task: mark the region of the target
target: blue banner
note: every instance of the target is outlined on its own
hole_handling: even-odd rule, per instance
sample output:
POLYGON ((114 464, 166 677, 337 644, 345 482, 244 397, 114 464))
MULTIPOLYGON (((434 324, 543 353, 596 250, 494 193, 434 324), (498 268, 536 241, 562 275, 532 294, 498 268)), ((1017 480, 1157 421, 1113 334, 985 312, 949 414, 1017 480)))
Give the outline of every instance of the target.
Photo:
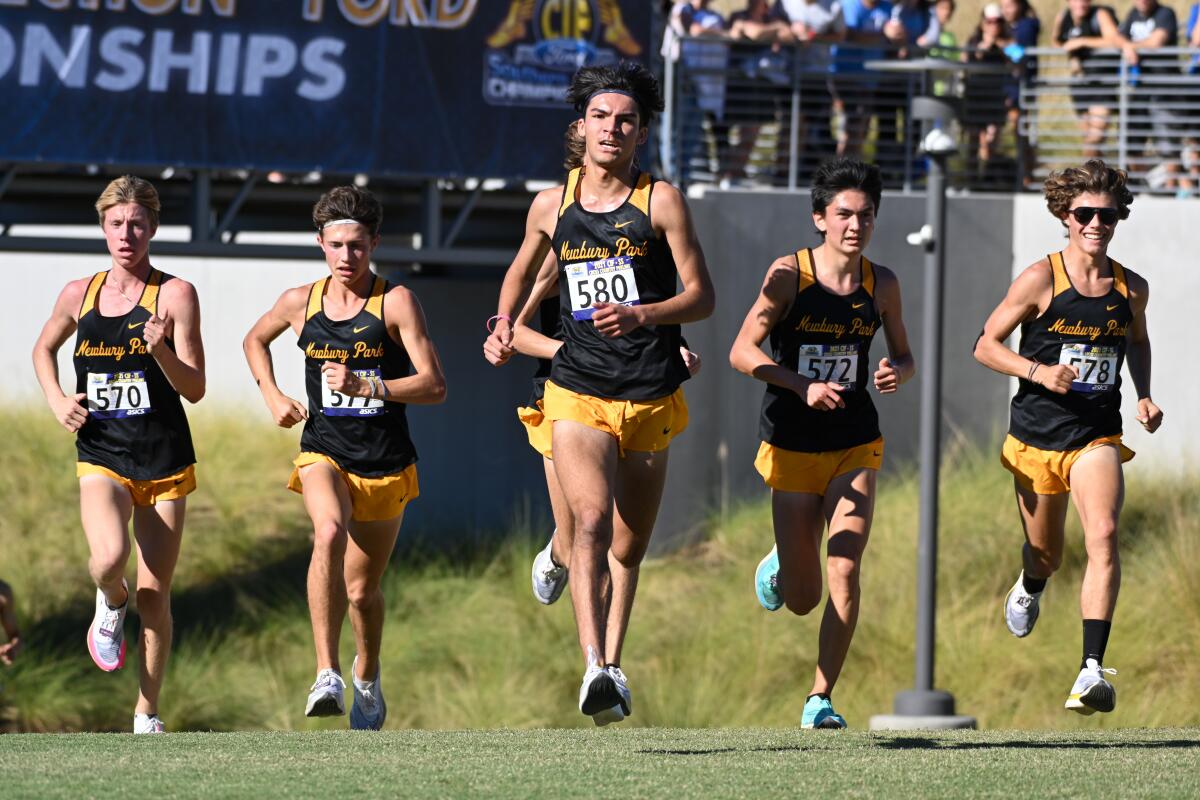
POLYGON ((573 114, 561 99, 572 74, 579 66, 648 57, 651 4, 642 0, 0 0, 0 106, 6 109, 6 123, 0 131, 0 160, 15 162, 89 163, 229 169, 246 168, 404 176, 547 178, 561 175, 562 135, 573 114))

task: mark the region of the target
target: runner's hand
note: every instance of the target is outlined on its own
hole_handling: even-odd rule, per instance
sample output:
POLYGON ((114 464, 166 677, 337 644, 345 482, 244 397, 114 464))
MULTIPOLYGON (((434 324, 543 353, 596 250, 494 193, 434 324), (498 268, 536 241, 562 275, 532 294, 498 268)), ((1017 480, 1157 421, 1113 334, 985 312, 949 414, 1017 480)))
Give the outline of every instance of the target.
POLYGON ((1163 414, 1161 410, 1149 397, 1138 399, 1138 410, 1136 419, 1141 423, 1144 429, 1153 434, 1161 425, 1163 414))
POLYGON ((1079 377, 1078 368, 1059 364, 1057 365, 1042 365, 1038 367, 1034 375, 1034 382, 1057 394, 1067 394, 1071 388, 1072 381, 1079 377))
POLYGON ((322 365, 321 369, 326 385, 333 391, 349 396, 355 396, 366 397, 371 395, 371 387, 368 382, 360 378, 344 364, 329 361, 325 361, 322 365))
POLYGON ((291 428, 296 424, 307 419, 307 409, 297 401, 279 392, 272 399, 268 400, 268 406, 274 420, 277 425, 284 428, 291 428))
POLYGON ((0 664, 7 666, 11 666, 22 645, 20 636, 15 636, 9 640, 6 644, 0 645, 0 664))
POLYGON ((819 411, 828 411, 840 408, 845 408, 845 403, 840 395, 845 389, 842 385, 832 382, 810 381, 802 395, 809 407, 819 411))
POLYGON ((70 432, 74 433, 78 431, 86 421, 88 410, 81 404, 87 396, 83 392, 72 395, 66 395, 62 399, 51 401, 51 407, 58 421, 70 432))
POLYGON ((623 305, 598 302, 593 305, 594 312, 591 320, 600 334, 609 338, 616 338, 626 334, 640 326, 636 314, 632 307, 623 305))
POLYGON ((163 345, 166 339, 167 319, 153 314, 145 323, 143 335, 147 350, 152 356, 163 345))
POLYGON ((688 370, 690 375, 694 377, 701 370, 701 359, 700 355, 691 351, 684 347, 680 348, 681 355, 688 370))
POLYGON ((874 384, 876 389, 882 394, 893 393, 897 391, 899 384, 898 372, 887 357, 881 359, 878 370, 874 374, 874 384))
POLYGON ((511 324, 505 319, 496 319, 494 328, 485 340, 483 348, 485 359, 494 366, 504 365, 511 358, 515 351, 511 345, 514 333, 511 324))

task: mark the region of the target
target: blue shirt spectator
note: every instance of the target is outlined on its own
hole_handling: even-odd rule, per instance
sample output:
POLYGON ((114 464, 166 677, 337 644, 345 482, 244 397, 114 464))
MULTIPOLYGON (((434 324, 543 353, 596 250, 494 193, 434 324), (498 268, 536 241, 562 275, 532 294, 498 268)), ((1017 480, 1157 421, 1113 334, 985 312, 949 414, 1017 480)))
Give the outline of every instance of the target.
POLYGON ((854 47, 837 49, 834 58, 834 72, 853 73, 865 71, 864 61, 884 58, 887 52, 883 49, 863 45, 880 44, 886 42, 883 31, 892 15, 893 7, 889 0, 843 0, 842 7, 847 33, 847 39, 854 47))

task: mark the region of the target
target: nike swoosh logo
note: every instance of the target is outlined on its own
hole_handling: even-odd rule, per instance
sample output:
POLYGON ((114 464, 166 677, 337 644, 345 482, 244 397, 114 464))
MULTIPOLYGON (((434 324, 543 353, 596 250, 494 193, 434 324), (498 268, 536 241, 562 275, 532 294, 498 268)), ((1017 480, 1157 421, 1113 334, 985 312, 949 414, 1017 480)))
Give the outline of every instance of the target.
POLYGON ((356 334, 366 330, 369 326, 370 325, 365 325, 361 327, 355 327, 352 332, 356 334))
POLYGON ((614 223, 614 228, 619 230, 628 225, 632 224, 633 220, 623 222, 619 223, 614 223))
POLYGON ((671 427, 669 426, 665 428, 664 428, 662 432, 662 435, 667 435, 670 433, 671 427))
POLYGON ((144 324, 144 321, 140 322, 127 324, 127 328, 129 329, 133 329, 140 326, 144 324))
POLYGON ((852 304, 852 309, 857 309, 861 308, 866 305, 865 301, 864 303, 852 304))
POLYGON ((185 479, 181 478, 174 481, 174 485, 178 485, 184 482, 185 479))
POLYGON ((1119 304, 1115 304, 1117 305, 1107 306, 1106 304, 1106 310, 1109 311, 1116 310, 1114 309, 1118 308, 1119 304))

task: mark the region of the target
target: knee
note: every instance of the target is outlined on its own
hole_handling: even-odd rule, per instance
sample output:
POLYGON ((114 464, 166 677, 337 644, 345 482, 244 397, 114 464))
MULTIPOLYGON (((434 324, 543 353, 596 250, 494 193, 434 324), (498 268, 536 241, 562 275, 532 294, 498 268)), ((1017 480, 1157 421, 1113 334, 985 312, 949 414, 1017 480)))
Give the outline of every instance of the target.
POLYGON ((623 567, 627 569, 634 569, 638 567, 644 558, 648 547, 648 542, 637 537, 633 537, 628 540, 619 542, 615 538, 610 551, 614 560, 623 567))
POLYGON ((804 616, 813 611, 819 604, 822 596, 819 587, 815 590, 802 590, 790 593, 784 592, 784 599, 786 608, 795 615, 804 616))
POLYGON ((381 598, 381 593, 378 584, 371 584, 365 581, 349 581, 347 585, 347 597, 350 605, 357 611, 365 611, 374 605, 377 600, 381 598))
POLYGON ((610 510, 597 509, 584 509, 576 514, 576 544, 585 543, 591 544, 606 540, 611 537, 612 521, 610 510))
POLYGON ((314 524, 314 551, 338 554, 344 551, 348 534, 344 526, 333 520, 326 520, 314 524))
POLYGON ((171 616, 169 589, 161 587, 139 587, 136 594, 137 600, 137 610, 144 627, 155 628, 170 620, 171 616))
POLYGON ((94 548, 91 554, 90 563, 92 576, 97 583, 108 583, 122 576, 130 553, 128 544, 123 542, 124 546, 94 548))
POLYGON ((1048 577, 1053 574, 1060 568, 1062 561, 1062 552, 1030 546, 1029 552, 1032 563, 1039 577, 1048 577))
POLYGON ((855 559, 830 557, 827 562, 827 578, 831 594, 842 598, 853 599, 859 595, 860 563, 855 559))
POLYGON ((1108 519, 1096 524, 1088 525, 1086 548, 1089 560, 1093 562, 1116 562, 1118 557, 1117 536, 1117 525, 1115 520, 1108 519))

